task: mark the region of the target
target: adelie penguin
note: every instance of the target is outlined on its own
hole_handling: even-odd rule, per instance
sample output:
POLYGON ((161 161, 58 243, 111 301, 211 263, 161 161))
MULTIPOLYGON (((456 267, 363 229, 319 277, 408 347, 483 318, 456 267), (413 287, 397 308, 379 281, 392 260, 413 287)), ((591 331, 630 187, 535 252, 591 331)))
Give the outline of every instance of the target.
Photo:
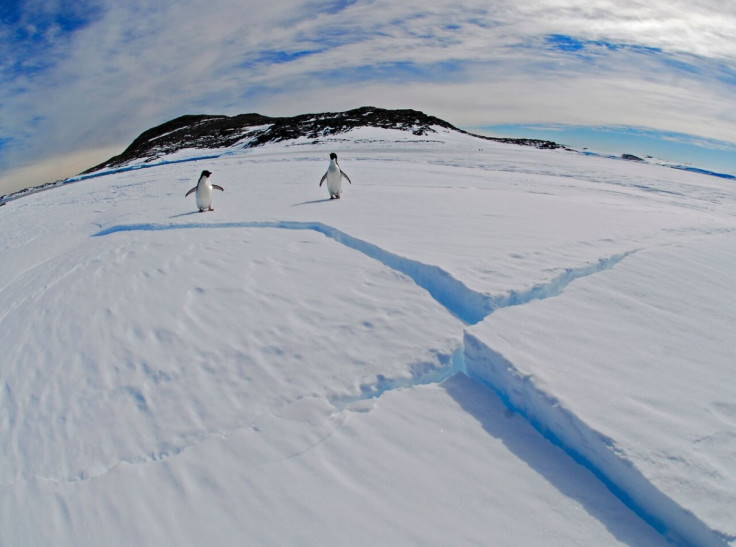
POLYGON ((330 153, 330 163, 326 172, 321 179, 319 186, 321 187, 325 180, 327 181, 327 188, 330 195, 330 199, 340 199, 341 189, 341 181, 343 177, 351 184, 352 184, 349 178, 340 168, 338 162, 336 153, 330 153))
POLYGON ((212 173, 207 170, 203 170, 198 181, 197 185, 186 193, 185 197, 189 196, 192 192, 196 192, 195 197, 197 206, 200 213, 206 210, 210 211, 214 211, 212 206, 213 196, 213 188, 224 192, 224 190, 220 185, 212 184, 209 180, 209 178, 212 173))

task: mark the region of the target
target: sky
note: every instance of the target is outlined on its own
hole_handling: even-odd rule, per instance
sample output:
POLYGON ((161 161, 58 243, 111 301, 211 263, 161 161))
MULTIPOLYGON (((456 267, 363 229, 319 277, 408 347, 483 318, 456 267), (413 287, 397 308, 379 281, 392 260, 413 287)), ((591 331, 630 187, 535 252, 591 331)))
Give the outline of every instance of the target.
MULTIPOLYGON (((321 0, 265 2, 234 0, 144 1, 83 0, 5 0, 0 7, 0 194, 71 176, 118 153, 143 131, 184 114, 237 114, 251 112, 277 116, 348 109, 368 105, 386 108, 415 108, 465 129, 502 135, 526 128, 544 132, 531 135, 583 148, 586 142, 564 142, 569 128, 579 136, 589 129, 604 141, 591 147, 620 147, 605 136, 640 135, 679 145, 665 150, 666 159, 736 174, 736 111, 736 3, 719 0, 608 0, 450 1, 321 0)), ((647 154, 629 147, 612 152, 647 154)))

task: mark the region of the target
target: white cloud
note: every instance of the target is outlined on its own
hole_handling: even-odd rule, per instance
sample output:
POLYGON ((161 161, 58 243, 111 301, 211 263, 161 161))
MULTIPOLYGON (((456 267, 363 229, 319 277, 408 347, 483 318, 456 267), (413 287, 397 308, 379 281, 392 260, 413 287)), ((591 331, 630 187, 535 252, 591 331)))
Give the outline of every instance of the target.
MULTIPOLYGON (((5 25, 0 32, 8 45, 0 47, 7 58, 0 71, 0 139, 14 139, 0 150, 0 168, 38 163, 45 157, 130 141, 144 130, 184 113, 237 113, 253 111, 277 115, 340 109, 367 104, 420 108, 456 124, 528 123, 619 124, 629 123, 729 140, 736 127, 732 105, 736 80, 736 43, 731 36, 736 24, 736 5, 715 0, 683 1, 536 0, 516 3, 473 0, 459 4, 446 0, 391 2, 385 0, 282 2, 214 0, 185 2, 103 2, 87 5, 93 16, 65 34, 48 24, 43 51, 13 47, 17 35, 5 25)), ((38 12, 50 21, 59 8, 54 2, 40 2, 38 12)), ((17 24, 32 25, 30 8, 17 24)))
POLYGON ((88 168, 103 162, 121 151, 119 145, 101 148, 88 148, 75 153, 49 157, 38 163, 0 172, 0 195, 6 195, 31 186, 36 186, 42 183, 51 182, 73 176, 88 168))

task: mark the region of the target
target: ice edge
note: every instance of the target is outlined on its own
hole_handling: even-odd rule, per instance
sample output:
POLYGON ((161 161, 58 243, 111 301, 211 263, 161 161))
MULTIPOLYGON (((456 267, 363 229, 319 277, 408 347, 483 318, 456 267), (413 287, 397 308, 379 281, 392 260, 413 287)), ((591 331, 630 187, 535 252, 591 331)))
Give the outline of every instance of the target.
POLYGON ((726 545, 730 539, 725 535, 711 529, 692 513, 679 505, 649 482, 631 462, 617 454, 617 448, 614 440, 594 430, 566 408, 554 397, 535 386, 533 378, 520 372, 511 362, 466 331, 464 338, 466 375, 489 388, 497 394, 508 408, 523 417, 542 435, 569 455, 578 463, 589 470, 617 497, 645 521, 675 544, 700 545, 726 545))

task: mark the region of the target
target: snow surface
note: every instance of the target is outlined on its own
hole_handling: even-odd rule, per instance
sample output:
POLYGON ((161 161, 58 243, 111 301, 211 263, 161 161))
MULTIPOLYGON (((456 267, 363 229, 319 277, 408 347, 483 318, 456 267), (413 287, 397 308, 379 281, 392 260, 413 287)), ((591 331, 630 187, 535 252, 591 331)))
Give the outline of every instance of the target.
POLYGON ((579 545, 736 544, 736 289, 736 186, 728 180, 651 165, 494 143, 443 130, 423 138, 396 131, 364 128, 314 142, 304 139, 249 150, 193 151, 17 199, 0 208, 0 545, 579 545), (226 191, 215 196, 215 212, 199 214, 185 193, 205 167, 226 191), (318 183, 334 150, 352 181, 339 201, 331 201, 318 183))

